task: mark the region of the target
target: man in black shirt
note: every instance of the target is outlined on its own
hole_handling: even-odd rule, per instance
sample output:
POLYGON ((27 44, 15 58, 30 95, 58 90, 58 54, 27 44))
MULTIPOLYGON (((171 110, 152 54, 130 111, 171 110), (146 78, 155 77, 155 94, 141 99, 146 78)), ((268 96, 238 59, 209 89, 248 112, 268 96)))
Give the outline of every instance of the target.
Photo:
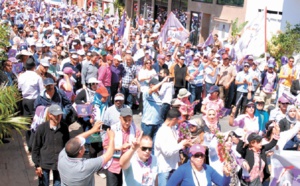
POLYGON ((54 171, 53 172, 53 186, 60 185, 60 178, 59 173, 57 167, 58 160, 58 156, 60 152, 64 147, 66 143, 69 139, 69 135, 68 126, 60 122, 63 114, 62 110, 60 106, 56 104, 52 104, 48 109, 49 115, 48 114, 49 120, 37 127, 33 144, 32 157, 33 162, 35 163, 36 171, 35 171, 38 176, 39 180, 39 186, 49 186, 49 180, 50 170, 54 171))
POLYGON ((186 88, 186 81, 189 81, 190 79, 188 69, 188 67, 184 64, 185 58, 184 56, 180 56, 178 63, 174 63, 170 68, 170 73, 171 77, 174 77, 174 89, 175 91, 174 98, 176 98, 180 88, 186 88))

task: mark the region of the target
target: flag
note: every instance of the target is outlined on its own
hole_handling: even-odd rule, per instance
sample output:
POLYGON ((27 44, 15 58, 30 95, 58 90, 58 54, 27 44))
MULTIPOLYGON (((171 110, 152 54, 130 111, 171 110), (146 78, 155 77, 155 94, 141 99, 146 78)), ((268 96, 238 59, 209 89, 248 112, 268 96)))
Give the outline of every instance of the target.
POLYGON ((234 62, 236 58, 236 53, 234 48, 231 48, 230 53, 230 57, 231 57, 234 62))
POLYGON ((162 38, 163 45, 164 44, 166 43, 168 39, 172 38, 180 40, 183 43, 188 39, 189 35, 189 31, 184 28, 180 22, 176 17, 174 13, 170 12, 166 21, 164 25, 161 30, 160 36, 158 37, 162 38))
POLYGON ((124 32, 123 39, 122 40, 126 43, 128 43, 129 39, 130 30, 130 26, 131 20, 127 20, 129 21, 126 21, 126 27, 124 32))
POLYGON ((117 25, 118 23, 119 25, 119 19, 120 21, 118 9, 117 7, 114 17, 117 25))
POLYGON ((246 24, 244 31, 241 37, 237 42, 234 47, 238 59, 240 59, 246 55, 252 54, 254 56, 258 57, 265 52, 265 39, 264 34, 265 36, 264 27, 264 23, 265 15, 262 11, 262 13, 257 14, 256 18, 246 24))
POLYGON ((125 28, 126 25, 125 24, 125 17, 126 19, 125 13, 126 15, 125 10, 122 17, 122 20, 120 24, 120 26, 118 30, 118 35, 120 39, 124 34, 125 28))
POLYGON ((214 41, 212 33, 211 32, 209 36, 204 43, 204 46, 202 47, 206 47, 214 44, 214 41))
POLYGON ((300 162, 299 160, 300 156, 300 152, 298 151, 290 151, 284 150, 277 154, 276 152, 272 157, 271 155, 271 168, 272 166, 270 185, 280 186, 287 185, 291 185, 289 186, 296 185, 300 185, 300 162))

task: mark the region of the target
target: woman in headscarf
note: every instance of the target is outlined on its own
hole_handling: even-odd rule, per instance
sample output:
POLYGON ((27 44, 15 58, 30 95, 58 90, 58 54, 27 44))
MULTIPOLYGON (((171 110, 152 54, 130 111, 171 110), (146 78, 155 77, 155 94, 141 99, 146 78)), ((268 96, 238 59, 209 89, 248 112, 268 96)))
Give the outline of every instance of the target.
POLYGON ((286 116, 284 118, 279 121, 279 125, 281 133, 282 132, 288 130, 293 126, 296 124, 297 118, 296 119, 297 112, 296 107, 294 105, 290 105, 287 107, 286 116))
POLYGON ((206 113, 207 113, 206 115, 202 117, 204 124, 203 122, 204 126, 204 131, 206 132, 215 134, 216 132, 221 130, 220 123, 219 125, 219 120, 217 111, 213 108, 209 108, 206 113))

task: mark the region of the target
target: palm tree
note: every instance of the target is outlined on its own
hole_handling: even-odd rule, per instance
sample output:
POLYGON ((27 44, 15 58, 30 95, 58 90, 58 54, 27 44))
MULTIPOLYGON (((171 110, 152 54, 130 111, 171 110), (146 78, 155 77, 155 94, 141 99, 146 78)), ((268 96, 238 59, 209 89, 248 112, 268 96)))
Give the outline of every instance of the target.
MULTIPOLYGON (((17 116, 18 112, 16 112, 17 106, 17 102, 21 100, 21 97, 16 86, 6 86, 2 84, 0 87, 0 139, 4 138, 6 136, 11 136, 13 130, 15 130, 20 134, 22 135, 21 131, 23 130, 27 130, 29 126, 27 126, 30 122, 30 118, 19 116, 17 116)), ((0 140, 0 144, 2 144, 2 141, 0 140)))

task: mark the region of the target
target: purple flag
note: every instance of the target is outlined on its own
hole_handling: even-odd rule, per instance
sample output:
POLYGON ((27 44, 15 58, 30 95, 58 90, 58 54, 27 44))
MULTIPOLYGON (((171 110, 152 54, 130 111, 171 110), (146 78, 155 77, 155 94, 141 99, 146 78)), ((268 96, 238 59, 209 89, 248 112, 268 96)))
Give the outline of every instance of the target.
POLYGON ((225 52, 225 48, 221 48, 220 51, 219 49, 217 53, 222 56, 222 54, 226 53, 225 52))
POLYGON ((210 45, 214 44, 214 41, 212 33, 211 32, 208 38, 207 38, 204 44, 204 47, 206 47, 210 45))
POLYGON ((125 10, 122 17, 122 20, 120 24, 120 26, 118 30, 118 35, 120 39, 124 34, 126 24, 125 21, 125 10))
POLYGON ((8 58, 12 57, 16 57, 17 50, 13 49, 10 49, 8 52, 8 58))
POLYGON ((189 31, 184 28, 180 22, 176 17, 174 13, 170 12, 166 21, 164 25, 161 30, 161 32, 159 37, 161 37, 163 43, 166 43, 168 39, 172 39, 173 38, 179 40, 183 43, 184 43, 189 36, 189 31))
POLYGON ((233 47, 230 51, 230 55, 233 60, 237 59, 236 58, 236 55, 235 50, 233 47))

